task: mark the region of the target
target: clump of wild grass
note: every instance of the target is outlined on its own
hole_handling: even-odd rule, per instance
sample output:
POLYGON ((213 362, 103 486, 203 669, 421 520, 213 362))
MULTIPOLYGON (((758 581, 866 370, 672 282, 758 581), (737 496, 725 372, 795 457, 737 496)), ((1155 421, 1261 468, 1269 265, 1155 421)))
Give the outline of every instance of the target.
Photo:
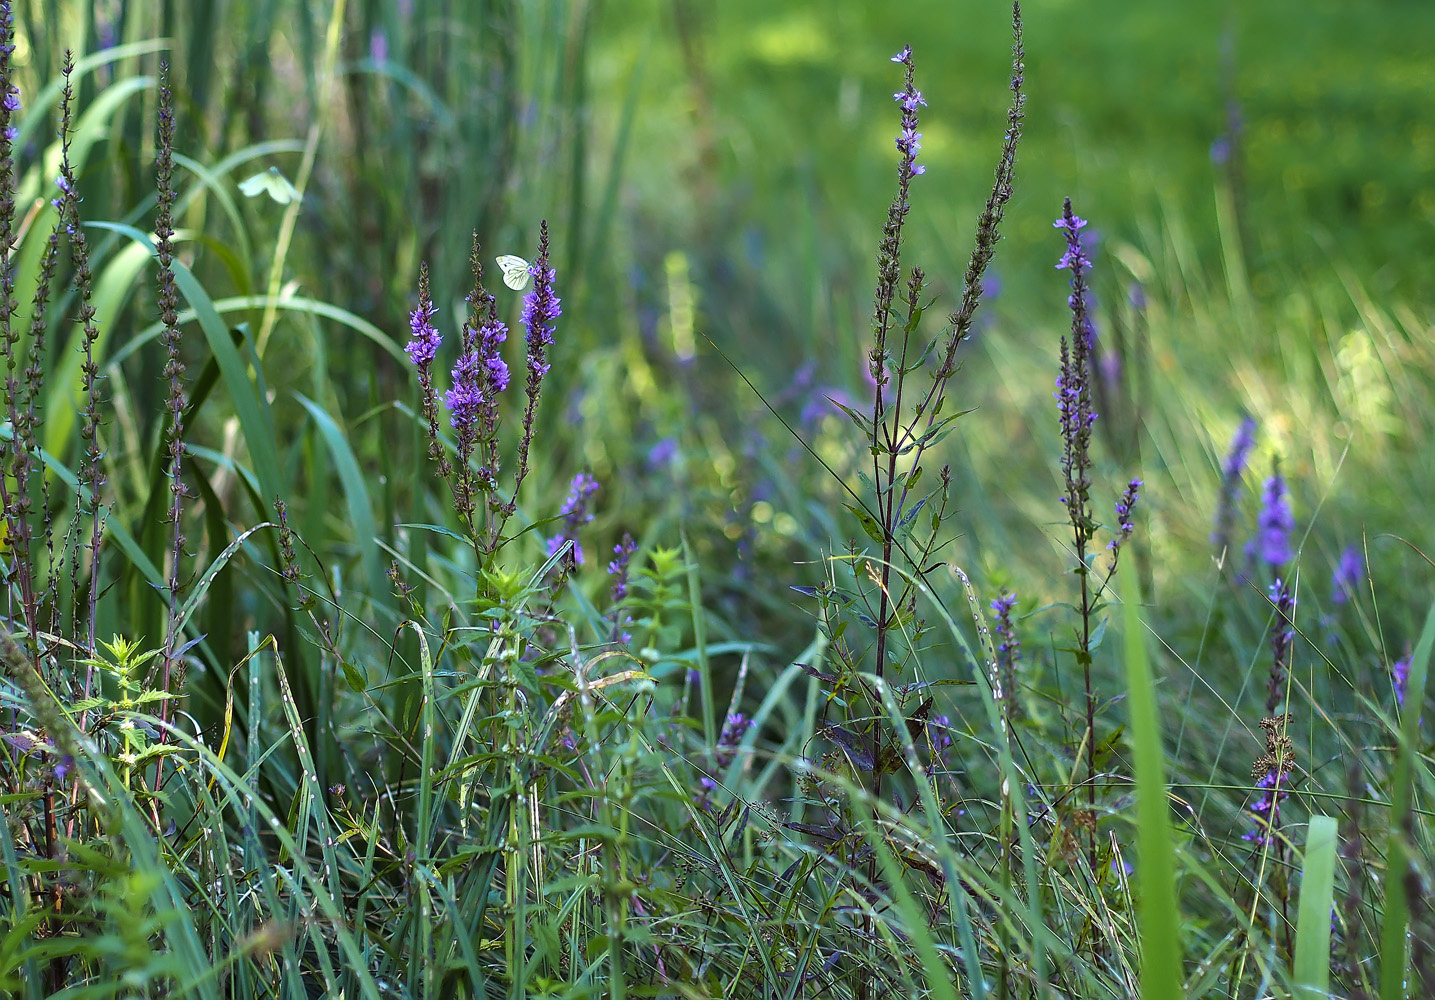
MULTIPOLYGON (((962 344, 972 333, 1013 185, 1025 103, 1021 9, 1015 6, 1008 127, 956 306, 934 331, 927 273, 903 264, 907 226, 925 183, 915 55, 901 50, 896 190, 879 241, 870 351, 871 405, 844 407, 870 460, 849 491, 857 539, 824 562, 811 643, 774 669, 772 647, 735 632, 712 606, 704 564, 686 536, 660 537, 604 508, 597 475, 571 462, 543 415, 567 335, 550 232, 542 222, 521 300, 487 284, 477 236, 462 317, 445 316, 422 264, 406 353, 417 379, 414 418, 435 483, 392 534, 388 595, 308 539, 316 523, 302 490, 324 488, 312 465, 292 481, 263 464, 264 353, 245 330, 203 328, 203 291, 181 281, 173 81, 159 74, 153 247, 164 397, 153 433, 149 535, 126 531, 115 455, 120 391, 106 392, 95 261, 69 143, 75 96, 68 62, 59 113, 60 188, 28 218, 40 252, 26 259, 16 221, 10 9, 0 2, 0 328, 6 392, 0 495, 7 533, 3 763, 8 932, 0 943, 0 987, 27 995, 126 988, 158 995, 942 996, 1024 998, 1329 992, 1334 905, 1338 981, 1351 997, 1430 983, 1429 835, 1418 736, 1433 626, 1383 679, 1390 692, 1359 685, 1356 711, 1332 712, 1309 665, 1325 662, 1295 612, 1300 559, 1286 478, 1269 479, 1243 573, 1257 593, 1220 588, 1221 639, 1253 665, 1245 690, 1207 682, 1254 740, 1255 769, 1199 757, 1231 749, 1205 731, 1172 751, 1172 787, 1162 784, 1162 741, 1134 706, 1129 741, 1117 721, 1144 670, 1134 592, 1124 583, 1126 650, 1105 641, 1118 559, 1148 539, 1135 531, 1143 481, 1122 475, 1107 525, 1097 517, 1097 342, 1088 282, 1096 262, 1069 201, 1060 218, 1071 330, 1061 341, 1053 450, 1064 492, 1063 544, 1080 598, 1066 577, 986 596, 943 553, 961 522, 942 441, 958 429, 962 344), (274 519, 240 528, 203 463, 247 460, 194 442, 207 431, 197 411, 221 378, 244 425, 251 465, 229 485, 266 517, 275 482, 274 519), (270 602, 278 627, 246 635, 242 650, 208 649, 195 609, 228 593, 234 609, 270 602), (62 456, 41 448, 49 378, 72 369, 78 427, 62 456), (1347 763, 1349 808, 1337 855, 1322 759, 1347 763), (53 357, 54 326, 78 319, 74 369, 53 357), (34 283, 29 330, 15 329, 16 290, 34 283), (521 390, 508 328, 514 312, 523 328, 521 390), (185 336, 187 297, 212 358, 185 336), (1182 889, 1164 898, 1159 858, 1182 889), (227 592, 235 568, 255 575, 227 592)), ((1214 541, 1219 556, 1236 544, 1253 423, 1239 432, 1222 471, 1214 541)), ((327 449, 344 458, 344 429, 314 403, 327 449)), ((1331 601, 1363 602, 1343 560, 1331 601)), ((349 515, 366 510, 351 477, 349 515)))

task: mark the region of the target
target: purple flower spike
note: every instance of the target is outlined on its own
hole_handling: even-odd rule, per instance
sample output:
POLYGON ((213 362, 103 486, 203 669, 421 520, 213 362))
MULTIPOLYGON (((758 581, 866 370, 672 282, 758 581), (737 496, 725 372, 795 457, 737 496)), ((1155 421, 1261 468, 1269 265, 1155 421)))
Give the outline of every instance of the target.
POLYGON ((1408 683, 1411 664, 1411 656, 1407 656, 1395 662, 1392 666, 1392 679, 1397 706, 1403 709, 1408 683))
POLYGON ((1247 556, 1257 557, 1271 567, 1280 568, 1292 559, 1289 536, 1295 526, 1285 483, 1278 472, 1266 480, 1263 490, 1261 511, 1258 520, 1258 530, 1247 546, 1247 556))
POLYGON ((405 349, 411 361, 422 370, 433 362, 441 343, 441 335, 433 324, 433 319, 439 310, 429 297, 425 281, 421 286, 420 300, 417 308, 412 311, 410 319, 412 336, 405 349))
POLYGON ((1113 560, 1120 550, 1122 545, 1134 533, 1133 511, 1139 499, 1139 492, 1144 482, 1139 479, 1132 479, 1121 496, 1114 505, 1115 518, 1119 526, 1117 536, 1106 546, 1113 552, 1113 560))
POLYGON ((585 555, 577 538, 578 528, 594 518, 588 510, 589 499, 599 488, 598 480, 586 473, 579 473, 572 480, 560 514, 563 519, 562 527, 558 533, 546 542, 546 553, 550 556, 559 551, 565 542, 573 541, 570 557, 572 565, 582 565, 585 561, 585 555))
POLYGON ((1353 545, 1344 549, 1332 576, 1332 590, 1331 599, 1334 604, 1345 604, 1355 592, 1364 575, 1364 561, 1360 550, 1353 545))
POLYGON ((891 60, 906 66, 906 71, 903 89, 893 95, 894 99, 902 108, 901 131, 895 141, 896 147, 901 155, 899 177, 903 183, 925 172, 925 166, 915 164, 917 155, 921 148, 922 133, 917 131, 918 119, 918 108, 927 105, 920 92, 914 87, 914 66, 911 56, 911 50, 909 45, 891 60))

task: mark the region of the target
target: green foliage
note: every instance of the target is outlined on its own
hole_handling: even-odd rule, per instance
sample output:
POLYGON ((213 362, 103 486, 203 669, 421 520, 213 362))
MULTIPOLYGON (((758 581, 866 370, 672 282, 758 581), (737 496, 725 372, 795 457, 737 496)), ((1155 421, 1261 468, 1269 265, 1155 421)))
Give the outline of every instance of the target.
POLYGON ((821 19, 800 3, 611 5, 524 0, 376 3, 120 5, 73 1, 16 5, 18 46, 3 57, 22 94, 0 217, 4 402, 0 438, 5 606, 0 637, 0 992, 21 996, 994 998, 1416 996, 1435 987, 1433 783, 1420 722, 1435 624, 1420 586, 1433 529, 1409 504, 1431 493, 1432 372, 1413 218, 1425 210, 1412 43, 1427 15, 1406 9, 1379 20, 1302 7, 1301 24, 1340 26, 1349 101, 1273 69, 1301 47, 1277 45, 1255 80, 1240 53, 1289 29, 1289 4, 1232 17, 1232 67, 1218 68, 1209 5, 1064 21, 1052 8, 1028 11, 1031 100, 1019 159, 1020 89, 1001 148, 996 99, 1008 70, 992 10, 838 5, 821 19), (1062 526, 1060 444, 1050 397, 1065 288, 1051 279, 1051 215, 1071 185, 1107 234, 1090 267, 1097 338, 1093 482, 1147 479, 1134 535, 1094 508, 1062 526), (1291 622, 1265 595, 1272 569, 1241 558, 1259 491, 1236 476, 1229 551, 1209 551, 1225 441, 1245 410, 1261 427, 1251 467, 1281 462, 1299 519, 1291 622), (879 147, 891 151, 889 32, 917 36, 930 170, 893 202, 907 229, 882 246, 875 336, 867 279, 879 147), (522 253, 541 218, 564 306, 541 395, 523 396, 522 298, 466 265, 522 253), (475 452, 440 403, 457 351, 489 317, 507 322, 513 383, 475 452), (163 53, 171 63, 178 144, 172 262, 150 192, 163 53), (443 338, 427 398, 403 349, 422 260, 443 338), (1214 94, 1223 80, 1249 109, 1248 149, 1213 169, 1206 148, 1232 122, 1214 94), (1417 150, 1353 172, 1350 149, 1408 134, 1417 150), (1368 574, 1344 591, 1325 582, 1346 546, 1363 553, 1368 574), (1008 291, 985 280, 1013 168, 1017 190, 996 260, 1008 291), (585 513, 563 499, 575 472, 599 483, 585 513), (965 274, 952 216, 980 220, 965 274), (62 160, 79 190, 50 203, 62 160), (175 302, 151 281, 149 262, 174 278, 175 302), (178 335, 181 397, 165 397, 178 335), (1313 268, 1307 229, 1332 233, 1313 268), (64 86, 62 48, 81 51, 64 86))

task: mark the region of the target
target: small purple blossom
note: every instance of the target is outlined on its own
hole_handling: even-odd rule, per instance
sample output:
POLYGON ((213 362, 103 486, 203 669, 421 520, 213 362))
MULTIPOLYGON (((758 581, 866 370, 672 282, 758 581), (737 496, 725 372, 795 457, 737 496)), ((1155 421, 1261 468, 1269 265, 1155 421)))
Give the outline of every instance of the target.
POLYGON ((1231 533, 1236 514, 1236 504, 1239 498, 1242 477, 1249 454, 1255 443, 1256 423, 1251 417, 1245 416, 1234 434, 1222 466, 1221 492, 1210 540, 1218 553, 1228 547, 1231 533))
POLYGON ((952 746, 952 739, 950 735, 951 725, 950 716, 943 714, 932 716, 926 727, 933 752, 937 754, 942 754, 952 746))
POLYGON ((1360 549, 1355 546, 1348 546, 1343 551, 1337 565, 1333 571, 1331 584, 1332 590, 1331 599, 1334 604, 1345 604, 1355 592, 1364 576, 1364 561, 1360 549))
POLYGON ((1411 657, 1408 655, 1395 662, 1392 666, 1392 679, 1397 706, 1403 709, 1409 678, 1411 663, 1411 657))
POLYGON ((1296 602, 1288 583, 1277 577, 1268 588, 1268 597, 1276 612, 1269 636, 1273 658, 1269 675, 1267 707, 1268 714, 1274 715, 1277 708, 1284 699, 1291 652, 1295 636, 1293 625, 1296 602))
POLYGON ((615 604, 623 600, 627 594, 631 556, 637 551, 638 545, 631 535, 625 532, 621 542, 614 546, 614 559, 607 565, 607 571, 613 579, 610 595, 611 601, 615 604))
POLYGON ((1262 504, 1256 534, 1247 545, 1247 555, 1261 560, 1271 567, 1280 568, 1290 561, 1292 554, 1290 547, 1290 535, 1295 526, 1284 478, 1277 472, 1266 480, 1262 493, 1262 504))
POLYGON ((426 290, 421 289, 419 306, 413 310, 410 317, 411 339, 404 349, 412 363, 421 369, 432 363, 441 344, 441 335, 432 322, 439 309, 428 297, 426 290))
POLYGON ((1223 478, 1230 480, 1239 480, 1243 472, 1249 454, 1254 445, 1257 426, 1253 418, 1245 416, 1232 438, 1223 467, 1223 478))
MULTIPOLYGON (((737 747, 752 724, 752 720, 741 713, 732 712, 727 715, 715 748, 715 759, 714 774, 722 774, 731 765, 736 756, 737 747)), ((716 790, 717 782, 711 777, 704 775, 699 779, 705 795, 716 790)))
POLYGON ((1260 793, 1257 799, 1247 807, 1254 821, 1253 828, 1242 835, 1242 839, 1252 843, 1257 848, 1262 848, 1272 842, 1272 832, 1278 820, 1280 802, 1286 797, 1285 780, 1286 774, 1276 768, 1257 780, 1256 786, 1260 793))
POLYGON ((1053 228, 1063 230, 1067 244, 1065 252, 1055 267, 1059 270, 1077 268, 1083 271, 1091 267, 1091 262, 1085 255, 1087 241, 1080 232, 1089 223, 1070 212, 1068 199, 1067 212, 1053 223, 1053 228))
POLYGON ((387 62, 389 51, 387 35, 384 31, 377 29, 370 34, 370 59, 375 63, 381 64, 387 62))
POLYGON ((1119 525, 1119 535, 1107 546, 1114 552, 1119 550, 1121 543, 1128 539, 1134 531, 1135 525, 1132 519, 1132 512, 1139 499, 1139 491, 1144 482, 1139 479, 1132 479, 1121 496, 1114 505, 1114 511, 1116 520, 1119 525))
POLYGON ((11 87, 9 92, 5 97, 4 102, 4 109, 12 114, 19 112, 21 108, 20 92, 18 87, 11 87))
POLYGON ((1019 703, 1016 697, 1016 669, 1021 657, 1021 643, 1016 633, 1012 613, 1019 601, 1015 594, 1005 588, 989 605, 995 617, 992 628, 997 665, 996 680, 1001 690, 995 692, 997 698, 1005 707, 1010 718, 1019 714, 1019 703))
POLYGON ((650 470, 660 468, 669 464, 678 456, 680 450, 678 442, 675 438, 668 437, 659 441, 650 448, 646 457, 647 466, 650 470))
POLYGON ((530 378, 540 381, 550 368, 546 360, 546 348, 554 343, 555 322, 561 315, 561 300, 554 292, 555 270, 546 265, 546 259, 541 259, 530 265, 529 272, 534 278, 533 288, 524 296, 521 322, 527 331, 528 359, 530 378))
POLYGON ((1129 285, 1128 292, 1128 302, 1132 308, 1138 312, 1142 312, 1146 309, 1147 303, 1143 285, 1138 281, 1134 281, 1129 285))
POLYGON ((67 779, 71 772, 75 769, 76 764, 74 756, 66 753, 53 768, 54 779, 58 783, 63 784, 67 779))
POLYGON ((1091 428, 1097 418, 1092 406, 1091 366, 1094 332, 1088 316, 1086 273, 1091 266, 1082 249, 1080 231, 1087 223, 1074 214, 1068 197, 1063 203, 1063 214, 1053 225, 1064 234, 1066 246, 1057 268, 1071 270, 1069 305, 1072 315, 1071 337, 1062 337, 1060 349, 1060 372, 1056 381, 1056 397, 1063 445, 1062 466, 1066 494, 1060 500, 1067 508, 1070 521, 1078 537, 1078 548, 1084 550, 1084 540, 1089 537, 1091 517, 1089 505, 1091 428))
POLYGON ((548 556, 554 555, 568 541, 573 542, 569 557, 572 565, 583 565, 586 558, 577 538, 578 527, 592 520, 593 516, 588 510, 589 499, 599 489, 599 483, 594 477, 586 473, 578 473, 573 479, 559 516, 563 519, 561 530, 546 542, 546 552, 548 556))
POLYGON ((927 105, 920 92, 914 87, 914 66, 911 56, 911 49, 909 45, 891 59, 907 68, 903 89, 892 96, 902 109, 901 130, 894 143, 901 156, 899 171, 900 180, 904 184, 914 177, 925 173, 925 166, 916 164, 916 157, 921 148, 922 133, 918 131, 918 108, 927 105))

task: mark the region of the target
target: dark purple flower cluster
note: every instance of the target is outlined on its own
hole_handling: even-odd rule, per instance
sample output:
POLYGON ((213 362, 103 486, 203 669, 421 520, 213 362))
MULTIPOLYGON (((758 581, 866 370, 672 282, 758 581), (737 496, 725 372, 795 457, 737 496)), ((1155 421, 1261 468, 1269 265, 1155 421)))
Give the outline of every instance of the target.
POLYGON ((993 631, 997 664, 997 680, 1001 689, 993 693, 997 699, 1007 710, 1009 716, 1017 715, 1019 703, 1015 697, 1016 677, 1016 668, 1021 656, 1021 643, 1016 633, 1011 613, 1020 600, 1009 590, 1004 589, 998 596, 990 602, 990 608, 995 616, 993 631))
MULTIPOLYGON (((714 774, 719 775, 726 771, 735 759, 738 745, 752 724, 752 720, 741 713, 732 712, 727 715, 716 745, 714 759, 714 774)), ((714 777, 703 775, 699 779, 705 795, 715 791, 718 786, 714 777)))
POLYGON ((497 411, 496 395, 506 389, 510 381, 509 370, 501 355, 501 346, 507 339, 507 326, 491 314, 470 338, 452 371, 452 384, 443 401, 450 412, 452 425, 458 434, 461 448, 466 442, 470 447, 475 438, 493 430, 497 411))
POLYGON ((1256 782, 1258 798, 1248 806, 1248 810, 1254 820, 1252 828, 1242 835, 1242 839, 1252 843, 1256 848, 1263 848, 1272 842, 1272 832, 1277 824, 1280 804, 1286 796, 1286 774, 1277 769, 1267 773, 1256 782))
POLYGON ((1260 559, 1270 566, 1278 569, 1288 563, 1292 557, 1289 537, 1295 526, 1285 482, 1280 474, 1276 473, 1266 480, 1263 488, 1261 510, 1259 515, 1257 532, 1246 547, 1247 556, 1260 559))
POLYGON ((1118 535, 1107 546, 1114 554, 1119 552, 1122 543, 1130 537, 1134 531, 1133 511, 1139 499, 1139 491, 1144 482, 1140 479, 1131 479, 1121 497, 1114 504, 1115 517, 1119 527, 1118 535))
POLYGON ((1331 586, 1332 590, 1331 599, 1334 604, 1344 604, 1353 596, 1364 575, 1364 560, 1360 549, 1355 546, 1349 546, 1344 549, 1332 575, 1331 586))
POLYGON ((1291 651, 1295 635, 1293 624, 1296 601, 1287 582, 1277 577, 1268 589, 1268 595, 1276 613, 1270 632, 1273 660, 1269 676, 1267 706, 1267 713, 1273 715, 1284 698, 1291 651))
POLYGON ((1092 266, 1084 253, 1080 231, 1088 223, 1074 215, 1069 197, 1064 203, 1063 214, 1053 225, 1064 232, 1066 248, 1056 268, 1071 270, 1071 294, 1067 300, 1072 313, 1072 334, 1070 340, 1063 336, 1060 355, 1061 365, 1054 395, 1057 401, 1063 444, 1062 466, 1067 491, 1060 501, 1067 506, 1072 524, 1083 539, 1089 537, 1090 444, 1091 428, 1098 416, 1093 412, 1090 367, 1093 332, 1087 313, 1086 271, 1092 266))
POLYGON ((599 483, 594 477, 586 473, 579 473, 572 480, 560 514, 563 521, 561 530, 546 543, 547 555, 552 556, 568 541, 573 542, 569 557, 570 565, 582 565, 585 561, 583 550, 577 538, 578 527, 592 520, 593 516, 588 510, 588 501, 599 488, 599 483))
POLYGON ((637 551, 638 545, 629 534, 625 532, 621 541, 614 548, 614 559, 609 562, 607 569, 613 580, 609 598, 615 604, 625 599, 628 588, 631 556, 637 551))
POLYGON ((548 264, 545 227, 539 259, 529 266, 529 271, 534 279, 533 289, 524 296, 521 321, 527 332, 529 384, 536 387, 551 367, 546 359, 546 348, 554 343, 555 322, 561 315, 561 299, 554 293, 556 273, 548 264))
POLYGON ((949 716, 944 714, 932 716, 926 727, 934 754, 943 754, 952 746, 951 729, 951 720, 949 716))
POLYGON ((893 95, 894 99, 902 108, 901 132, 894 142, 902 157, 900 171, 902 178, 907 179, 923 174, 927 167, 914 163, 921 148, 922 133, 918 132, 918 107, 927 103, 914 85, 914 72, 911 47, 907 46, 890 60, 903 65, 907 70, 904 88, 893 95))
POLYGON ((431 367, 443 339, 432 321, 439 310, 429 296, 427 284, 427 266, 421 271, 419 304, 410 315, 411 339, 404 349, 413 363, 419 369, 421 383, 426 372, 431 372, 431 367))
POLYGON ((1235 506, 1240 494, 1241 480, 1249 454, 1255 442, 1256 422, 1247 415, 1239 425, 1232 439, 1222 467, 1222 479, 1220 497, 1210 540, 1219 553, 1228 547, 1232 528, 1235 518, 1235 506))
POLYGON ((1403 709, 1408 684, 1411 665, 1411 657, 1408 655, 1396 661, 1392 666, 1392 679, 1397 706, 1403 709))

